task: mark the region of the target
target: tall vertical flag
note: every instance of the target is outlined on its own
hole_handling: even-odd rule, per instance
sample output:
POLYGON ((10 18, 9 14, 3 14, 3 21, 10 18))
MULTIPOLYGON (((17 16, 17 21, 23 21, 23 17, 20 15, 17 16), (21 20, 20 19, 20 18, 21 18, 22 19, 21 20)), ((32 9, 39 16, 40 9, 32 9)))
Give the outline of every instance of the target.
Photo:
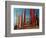
POLYGON ((30 14, 32 21, 31 19, 32 23, 32 27, 35 26, 36 19, 34 9, 30 9, 30 14))

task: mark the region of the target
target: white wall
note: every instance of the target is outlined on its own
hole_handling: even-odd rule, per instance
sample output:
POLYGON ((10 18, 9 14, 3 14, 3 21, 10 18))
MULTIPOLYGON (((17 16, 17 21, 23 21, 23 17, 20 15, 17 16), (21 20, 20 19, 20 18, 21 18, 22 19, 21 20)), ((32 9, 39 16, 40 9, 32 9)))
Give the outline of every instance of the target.
MULTIPOLYGON (((0 38, 5 38, 4 36, 5 36, 5 0, 0 0, 0 38)), ((46 37, 46 30, 45 30, 45 35, 37 35, 37 36, 24 36, 24 37, 16 37, 16 38, 45 38, 46 37)), ((19 1, 26 1, 26 2, 44 2, 45 4, 46 0, 19 0, 19 1)), ((45 29, 46 29, 46 24, 45 24, 45 29)), ((15 1, 18 1, 18 0, 15 0, 15 1)), ((46 16, 46 13, 45 13, 45 16, 46 16)), ((45 5, 46 6, 46 4, 45 5)), ((46 19, 46 18, 45 18, 46 19)), ((46 20, 45 21, 46 21, 46 20)), ((13 37, 12 37, 13 38, 13 37)), ((15 38, 15 37, 14 38, 15 38)))

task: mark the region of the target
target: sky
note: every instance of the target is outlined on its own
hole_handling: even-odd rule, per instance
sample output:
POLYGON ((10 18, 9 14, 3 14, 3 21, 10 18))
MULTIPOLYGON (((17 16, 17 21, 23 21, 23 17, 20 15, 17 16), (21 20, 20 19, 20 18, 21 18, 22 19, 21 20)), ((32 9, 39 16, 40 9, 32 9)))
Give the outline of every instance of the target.
MULTIPOLYGON (((18 15, 22 15, 22 14, 24 10, 24 8, 14 8, 14 15, 15 17, 17 12, 18 15)), ((30 9, 26 9, 26 16, 28 17, 30 14, 30 9)), ((39 16, 39 9, 34 9, 37 11, 35 11, 38 16, 39 16)))

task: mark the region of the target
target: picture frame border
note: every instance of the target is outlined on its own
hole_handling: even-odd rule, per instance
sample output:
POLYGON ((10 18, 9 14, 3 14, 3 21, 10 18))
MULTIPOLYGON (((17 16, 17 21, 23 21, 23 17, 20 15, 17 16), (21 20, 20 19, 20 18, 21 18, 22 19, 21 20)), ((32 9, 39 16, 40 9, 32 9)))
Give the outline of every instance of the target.
POLYGON ((14 37, 23 36, 27 36, 40 35, 44 35, 45 33, 45 3, 41 3, 31 2, 26 2, 14 1, 5 1, 5 37, 14 37), (11 16, 10 5, 26 5, 31 6, 29 5, 36 6, 42 6, 42 32, 32 33, 24 33, 12 34, 10 32, 10 26, 11 28, 10 24, 11 18, 10 20, 11 16))

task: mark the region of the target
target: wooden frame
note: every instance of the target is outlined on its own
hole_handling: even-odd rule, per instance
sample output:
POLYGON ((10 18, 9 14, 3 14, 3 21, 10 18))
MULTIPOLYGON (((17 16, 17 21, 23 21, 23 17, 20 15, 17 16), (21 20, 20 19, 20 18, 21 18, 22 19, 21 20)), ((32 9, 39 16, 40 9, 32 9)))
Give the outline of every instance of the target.
POLYGON ((11 37, 22 36, 26 36, 39 35, 44 35, 45 32, 44 29, 45 31, 44 27, 45 29, 44 24, 44 14, 45 16, 44 12, 45 8, 44 10, 45 4, 43 3, 39 3, 29 2, 25 2, 13 1, 5 1, 5 12, 6 10, 5 15, 5 19, 6 17, 5 22, 5 36, 7 37, 11 37), (27 33, 13 33, 12 35, 11 30, 11 7, 10 6, 12 5, 20 5, 24 6, 22 5, 29 6, 41 6, 42 8, 42 32, 30 33, 31 32, 27 33))

